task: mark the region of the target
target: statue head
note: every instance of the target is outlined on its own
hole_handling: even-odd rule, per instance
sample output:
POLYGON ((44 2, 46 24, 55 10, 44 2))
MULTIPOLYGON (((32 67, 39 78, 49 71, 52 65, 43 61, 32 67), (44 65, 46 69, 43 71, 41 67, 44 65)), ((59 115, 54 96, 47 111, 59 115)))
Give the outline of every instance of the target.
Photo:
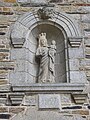
POLYGON ((47 44, 46 33, 43 33, 39 34, 39 47, 47 46, 47 44))
POLYGON ((52 40, 51 44, 54 45, 56 45, 56 41, 54 40, 52 40))

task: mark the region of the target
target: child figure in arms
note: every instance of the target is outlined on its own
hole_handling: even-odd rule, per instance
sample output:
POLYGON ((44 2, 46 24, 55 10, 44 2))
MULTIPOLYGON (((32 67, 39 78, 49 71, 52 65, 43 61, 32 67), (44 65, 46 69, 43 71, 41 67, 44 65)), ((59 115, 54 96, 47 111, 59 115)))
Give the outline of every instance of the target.
POLYGON ((52 40, 51 44, 49 48, 49 58, 50 56, 49 63, 49 68, 50 72, 49 79, 51 83, 54 83, 55 81, 55 69, 54 68, 55 62, 56 48, 56 44, 55 40, 52 40))

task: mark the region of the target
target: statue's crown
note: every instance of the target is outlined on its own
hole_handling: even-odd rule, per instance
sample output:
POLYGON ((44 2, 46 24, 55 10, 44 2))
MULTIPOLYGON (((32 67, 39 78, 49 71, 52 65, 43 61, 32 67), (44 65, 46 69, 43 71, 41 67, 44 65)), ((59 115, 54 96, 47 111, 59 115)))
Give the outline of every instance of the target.
POLYGON ((39 35, 39 39, 46 39, 46 33, 42 33, 40 34, 39 35))

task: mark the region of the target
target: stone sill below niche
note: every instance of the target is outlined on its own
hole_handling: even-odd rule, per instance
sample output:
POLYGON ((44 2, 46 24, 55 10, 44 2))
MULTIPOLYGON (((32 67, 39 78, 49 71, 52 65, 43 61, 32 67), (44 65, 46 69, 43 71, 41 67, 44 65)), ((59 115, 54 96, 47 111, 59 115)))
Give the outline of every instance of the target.
POLYGON ((60 92, 67 93, 78 92, 82 92, 85 86, 85 84, 76 84, 66 83, 52 84, 41 84, 38 83, 34 84, 30 84, 22 86, 17 86, 19 85, 15 86, 13 84, 12 89, 14 91, 24 92, 37 93, 62 93, 60 92))

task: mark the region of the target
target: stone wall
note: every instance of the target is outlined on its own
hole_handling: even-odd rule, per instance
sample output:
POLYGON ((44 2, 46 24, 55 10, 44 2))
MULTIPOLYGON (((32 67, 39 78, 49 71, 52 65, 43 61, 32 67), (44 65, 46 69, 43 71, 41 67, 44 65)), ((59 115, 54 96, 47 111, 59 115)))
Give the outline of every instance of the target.
MULTIPOLYGON (((65 119, 89 120, 90 118, 90 64, 90 12, 90 0, 1 0, 0 3, 0 119, 7 119, 11 118, 12 120, 16 120, 20 119, 21 120, 25 119, 27 120, 31 119, 36 120, 43 120, 52 119, 54 120, 65 119), (83 91, 82 89, 83 87, 78 85, 74 86, 70 85, 68 90, 68 86, 66 84, 64 85, 59 86, 59 85, 54 86, 55 88, 49 85, 48 89, 46 85, 41 87, 36 85, 32 87, 31 85, 31 89, 29 89, 30 85, 26 88, 24 85, 23 88, 12 87, 10 77, 11 73, 13 73, 16 69, 17 68, 18 69, 17 63, 14 58, 13 60, 11 57, 11 50, 13 47, 10 34, 12 30, 14 23, 24 14, 28 12, 34 12, 38 10, 40 8, 44 7, 44 6, 48 8, 61 13, 65 13, 71 17, 72 18, 76 20, 78 27, 80 30, 81 34, 81 38, 76 43, 72 38, 68 38, 70 43, 68 47, 69 52, 69 56, 70 72, 71 70, 70 77, 71 83, 75 83, 75 81, 80 84, 81 80, 85 83, 83 91), (50 105, 47 101, 47 107, 48 105, 50 108, 45 107, 43 100, 40 102, 40 97, 42 98, 49 99, 50 96, 46 97, 48 95, 42 97, 41 94, 44 94, 51 94, 52 96, 53 92, 55 95, 60 94, 60 99, 59 103, 54 106, 55 102, 53 103, 54 97, 52 101, 52 106, 49 106, 50 105), (41 105, 42 106, 38 106, 38 102, 43 103, 41 105), (78 46, 79 52, 79 54, 76 49, 78 46), (78 78, 79 75, 79 80, 78 78), (55 90, 57 89, 58 91, 55 90), (45 108, 42 107, 44 106, 45 108)), ((15 81, 15 78, 12 77, 12 81, 15 81)), ((57 96, 55 96, 58 101, 57 96)), ((18 79, 18 76, 15 77, 18 79)))

